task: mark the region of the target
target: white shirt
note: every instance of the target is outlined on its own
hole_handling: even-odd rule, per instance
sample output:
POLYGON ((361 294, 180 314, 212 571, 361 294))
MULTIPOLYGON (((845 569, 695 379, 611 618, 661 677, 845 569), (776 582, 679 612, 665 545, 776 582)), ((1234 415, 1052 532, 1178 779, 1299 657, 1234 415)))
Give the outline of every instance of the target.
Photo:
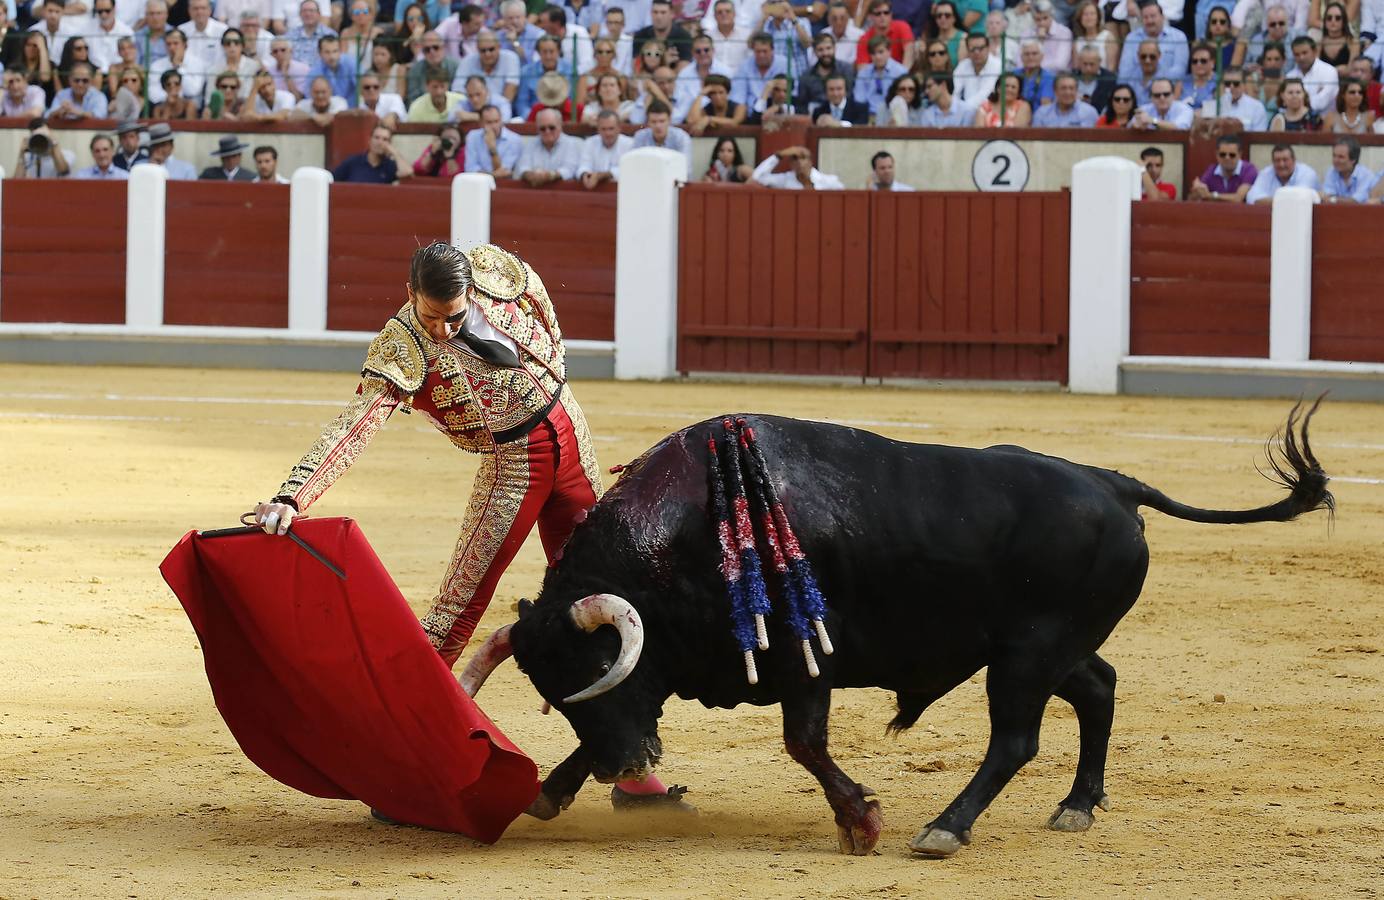
POLYGON ((1252 204, 1261 199, 1272 198, 1279 188, 1288 186, 1305 187, 1316 191, 1319 187, 1319 181, 1316 172, 1304 163, 1297 161, 1293 172, 1286 184, 1281 182, 1271 163, 1260 170, 1254 184, 1245 198, 1246 204, 1252 204))
POLYGON ((832 35, 836 42, 835 57, 837 61, 853 70, 856 64, 858 49, 858 43, 865 31, 848 20, 844 35, 838 37, 829 27, 823 31, 832 35))
POLYGON ((257 114, 277 113, 283 111, 291 111, 295 108, 296 102, 293 94, 287 91, 275 89, 272 109, 257 92, 253 98, 254 110, 257 114))
POLYGON ((876 181, 871 180, 868 186, 868 190, 891 192, 915 192, 916 188, 896 180, 892 184, 887 190, 883 189, 876 181))
MULTIPOLYGON (((1230 92, 1226 90, 1221 97, 1220 113, 1221 117, 1233 117, 1242 121, 1245 131, 1266 131, 1268 126, 1268 115, 1263 103, 1247 94, 1243 94, 1238 102, 1232 100, 1230 92)), ((1203 110, 1210 108, 1208 115, 1214 115, 1214 104, 1203 104, 1203 110)))
MULTIPOLYGON (((276 172, 272 182, 282 184, 290 184, 289 180, 276 172)), ((257 175, 252 181, 254 183, 263 183, 265 179, 262 179, 257 175)))
MULTIPOLYGON (((339 96, 333 95, 330 100, 328 109, 326 112, 333 115, 345 111, 348 107, 345 99, 339 96)), ((304 98, 296 104, 295 109, 309 115, 318 114, 314 107, 312 98, 309 96, 304 98)))
POLYGON ((729 36, 722 35, 718 27, 713 26, 707 34, 713 42, 714 50, 714 59, 734 71, 739 68, 749 53, 748 41, 753 32, 748 28, 737 23, 729 36))
POLYGON ((61 56, 62 49, 67 39, 79 33, 80 26, 74 19, 82 18, 77 16, 64 16, 60 21, 56 35, 49 32, 45 21, 41 19, 29 27, 28 31, 42 33, 48 46, 48 53, 50 60, 55 68, 61 56))
MULTIPOLYGON (((407 123, 407 112, 401 96, 396 93, 386 93, 382 92, 374 110, 375 114, 382 119, 392 113, 397 116, 398 122, 407 123)), ((365 109, 369 107, 362 102, 361 108, 365 109)))
MULTIPOLYGON (((737 26, 752 31, 757 27, 763 15, 762 10, 763 0, 735 0, 736 17, 735 21, 737 26)), ((709 0, 701 25, 704 32, 712 34, 714 41, 717 28, 714 12, 714 0, 709 0)), ((613 0, 612 5, 616 5, 617 0, 613 0)))
POLYGON ((1339 88, 1339 74, 1335 67, 1325 62, 1319 57, 1306 73, 1301 73, 1296 65, 1286 74, 1284 78, 1301 78, 1313 111, 1323 115, 1334 108, 1336 98, 1339 88))
POLYGON ((98 24, 90 26, 90 32, 86 39, 89 50, 89 58, 100 71, 107 71, 111 66, 119 61, 119 57, 117 44, 120 37, 133 35, 132 28, 116 19, 111 31, 105 31, 98 24))
POLYGON ((597 134, 584 139, 580 164, 577 171, 578 177, 587 173, 610 173, 613 180, 618 181, 620 158, 632 148, 633 138, 623 134, 618 134, 614 147, 606 147, 601 136, 597 134))
POLYGON ((154 61, 150 67, 149 84, 149 95, 151 102, 157 104, 167 99, 167 95, 161 84, 161 74, 171 68, 177 68, 182 75, 182 95, 195 100, 201 97, 207 70, 199 58, 195 58, 190 49, 185 54, 183 64, 174 66, 168 57, 154 61))
MULTIPOLYGON (((795 172, 774 173, 772 170, 779 164, 778 154, 772 154, 757 166, 752 175, 753 180, 767 187, 791 190, 801 190, 804 189, 795 172)), ((820 172, 814 166, 810 173, 810 180, 815 190, 844 190, 844 186, 837 176, 820 172)))
POLYGON ((972 106, 977 106, 989 97, 1003 68, 997 56, 989 56, 980 74, 975 72, 974 65, 970 57, 966 55, 956 67, 953 73, 955 88, 955 97, 972 106))
POLYGON ((186 53, 188 57, 196 57, 204 64, 204 68, 209 70, 221 55, 220 39, 229 26, 214 19, 208 19, 204 32, 198 32, 194 22, 188 21, 177 27, 188 39, 188 48, 186 53))

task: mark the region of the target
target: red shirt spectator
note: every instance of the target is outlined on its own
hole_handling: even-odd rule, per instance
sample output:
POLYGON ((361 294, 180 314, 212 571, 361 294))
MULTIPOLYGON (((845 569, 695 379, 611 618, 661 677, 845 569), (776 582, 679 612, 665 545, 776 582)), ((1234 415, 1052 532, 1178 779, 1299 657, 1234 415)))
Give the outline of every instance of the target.
POLYGON ((868 46, 869 40, 876 36, 885 36, 889 38, 892 58, 906 66, 911 65, 911 60, 905 58, 911 48, 914 36, 911 27, 905 22, 893 19, 891 4, 886 0, 874 0, 871 6, 869 16, 871 28, 858 40, 856 66, 867 64, 871 62, 868 46))

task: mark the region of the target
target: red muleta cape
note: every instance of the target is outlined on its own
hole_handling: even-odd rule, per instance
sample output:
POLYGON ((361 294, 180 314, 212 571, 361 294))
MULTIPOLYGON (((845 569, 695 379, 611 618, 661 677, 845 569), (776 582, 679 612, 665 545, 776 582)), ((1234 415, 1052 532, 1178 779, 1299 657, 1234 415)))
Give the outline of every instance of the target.
POLYGON ((306 793, 323 798, 357 799, 398 820, 461 834, 492 844, 539 793, 536 765, 495 726, 464 692, 426 637, 410 608, 353 520, 345 517, 296 520, 292 531, 347 575, 344 580, 290 539, 254 531, 212 537, 189 531, 161 564, 160 571, 181 602, 198 635, 217 708, 247 757, 273 778, 306 793))

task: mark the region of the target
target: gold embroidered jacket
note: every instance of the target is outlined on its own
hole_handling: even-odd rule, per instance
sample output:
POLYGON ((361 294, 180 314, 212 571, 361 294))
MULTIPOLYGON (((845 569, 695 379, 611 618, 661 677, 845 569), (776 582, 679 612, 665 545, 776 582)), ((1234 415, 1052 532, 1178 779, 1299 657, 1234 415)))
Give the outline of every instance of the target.
POLYGON ((497 446, 553 404, 570 400, 566 388, 565 351, 557 319, 542 281, 524 261, 500 248, 485 244, 467 253, 472 263, 471 304, 482 311, 490 325, 515 343, 522 368, 505 368, 481 359, 458 342, 434 343, 407 303, 391 318, 369 346, 355 397, 326 429, 290 473, 275 497, 291 499, 302 512, 341 476, 397 407, 419 410, 460 449, 493 454, 497 446))

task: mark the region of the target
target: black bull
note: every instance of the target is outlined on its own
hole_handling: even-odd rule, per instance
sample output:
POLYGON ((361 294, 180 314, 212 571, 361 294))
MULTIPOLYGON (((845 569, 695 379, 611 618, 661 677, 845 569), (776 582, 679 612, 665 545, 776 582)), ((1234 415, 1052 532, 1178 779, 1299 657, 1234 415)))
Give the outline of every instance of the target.
POLYGON ((1036 751, 1044 706, 1054 694, 1072 705, 1079 721, 1080 749, 1073 786, 1047 824, 1060 830, 1084 830, 1093 823, 1092 807, 1107 805, 1104 774, 1114 706, 1115 669, 1096 652, 1140 595, 1149 560, 1140 505, 1183 519, 1214 524, 1283 521, 1334 504, 1306 436, 1314 406, 1303 417, 1295 407, 1269 459, 1288 496, 1255 510, 1217 511, 1189 507, 1130 477, 1006 445, 981 450, 903 443, 846 427, 767 416, 748 416, 767 457, 767 467, 830 607, 825 621, 836 652, 818 655, 821 677, 809 677, 797 641, 779 615, 769 617, 770 650, 759 652, 759 682, 747 684, 741 649, 733 636, 709 494, 707 442, 723 433, 720 418, 672 434, 636 460, 572 535, 535 604, 522 603, 519 621, 493 636, 467 671, 473 687, 510 651, 543 697, 568 718, 582 744, 547 779, 532 812, 547 817, 566 806, 589 774, 604 783, 648 772, 660 758, 657 718, 670 694, 712 707, 781 704, 786 750, 818 780, 835 815, 841 850, 863 855, 876 845, 882 825, 879 802, 838 768, 826 750, 831 689, 875 686, 896 692, 898 712, 888 727, 894 732, 911 727, 929 705, 986 666, 991 732, 983 763, 964 790, 909 845, 918 854, 947 857, 968 841, 975 820, 1036 751), (631 635, 583 617, 592 595, 614 595, 631 626, 642 633, 642 653, 621 654, 631 635), (598 697, 579 700, 572 695, 597 682, 598 697))

